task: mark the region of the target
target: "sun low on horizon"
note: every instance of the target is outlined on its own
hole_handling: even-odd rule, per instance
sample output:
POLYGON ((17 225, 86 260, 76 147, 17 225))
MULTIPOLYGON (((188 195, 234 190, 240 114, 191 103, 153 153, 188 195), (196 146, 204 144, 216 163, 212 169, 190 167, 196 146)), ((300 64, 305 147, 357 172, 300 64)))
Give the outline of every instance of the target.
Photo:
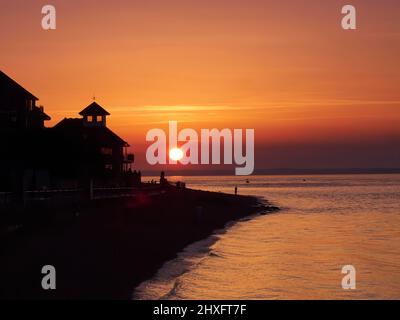
MULTIPOLYGON (((253 319, 256 314, 270 314, 276 300, 295 301, 400 300, 400 0, 79 0, 0 0, 0 222, 0 300, 126 300, 133 315, 141 319, 240 318, 253 319)), ((347 313, 333 307, 326 311, 339 317, 347 313)), ((277 312, 294 311, 278 303, 277 312)), ((377 306, 380 315, 389 310, 377 306)))
POLYGON ((57 30, 43 31, 40 26, 41 1, 25 3, 9 1, 1 14, 0 28, 13 25, 13 33, 2 34, 0 69, 37 96, 51 118, 47 126, 53 126, 65 118, 73 118, 90 103, 93 96, 111 114, 106 125, 127 140, 134 150, 139 165, 145 165, 146 131, 155 128, 165 129, 170 119, 177 119, 180 127, 198 130, 205 128, 253 128, 256 133, 256 164, 265 167, 377 167, 400 167, 398 148, 400 141, 400 68, 397 62, 400 54, 400 22, 396 15, 400 5, 394 1, 373 2, 356 0, 351 2, 357 8, 358 30, 346 31, 340 27, 342 1, 332 0, 321 6, 318 0, 309 0, 302 4, 292 1, 221 1, 217 3, 157 0, 150 3, 124 0, 96 3, 95 10, 93 1, 71 2, 56 0, 52 2, 58 11, 57 30))
POLYGON ((174 161, 178 161, 183 159, 184 155, 183 151, 179 148, 171 148, 169 152, 169 158, 174 161))

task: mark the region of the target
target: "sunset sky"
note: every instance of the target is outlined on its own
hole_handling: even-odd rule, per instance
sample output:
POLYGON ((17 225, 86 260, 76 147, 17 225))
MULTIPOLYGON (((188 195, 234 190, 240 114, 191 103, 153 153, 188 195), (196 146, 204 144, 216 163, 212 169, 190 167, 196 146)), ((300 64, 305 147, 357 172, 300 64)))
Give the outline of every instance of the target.
POLYGON ((254 128, 256 135, 256 168, 335 168, 400 167, 400 2, 396 0, 305 1, 233 0, 169 1, 101 0, 62 1, 58 0, 43 1, 0 0, 0 69, 37 96, 52 119, 47 125, 52 126, 65 117, 74 117, 96 97, 96 101, 110 112, 108 126, 131 144, 139 166, 145 167, 146 132, 155 127, 167 128, 168 120, 178 120, 180 128, 254 128), (57 8, 57 31, 44 31, 41 27, 41 7, 50 3, 57 8), (341 7, 350 3, 357 8, 357 31, 346 31, 341 28, 341 7))

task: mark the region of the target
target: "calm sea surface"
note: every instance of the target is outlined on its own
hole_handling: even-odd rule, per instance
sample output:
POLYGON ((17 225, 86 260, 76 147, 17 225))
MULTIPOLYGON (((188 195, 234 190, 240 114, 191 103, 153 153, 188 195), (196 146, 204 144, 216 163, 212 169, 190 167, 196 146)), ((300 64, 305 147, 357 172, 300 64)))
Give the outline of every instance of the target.
POLYGON ((169 179, 186 181, 189 188, 233 193, 234 187, 238 186, 240 194, 260 196, 283 209, 279 213, 246 219, 218 232, 210 238, 187 247, 177 258, 165 264, 154 278, 141 284, 134 292, 135 299, 369 299, 400 299, 400 175, 323 175, 319 176, 252 176, 248 184, 244 177, 174 177, 169 179), (341 271, 342 267, 350 264, 356 268, 356 290, 343 290, 341 284, 343 275, 341 271))

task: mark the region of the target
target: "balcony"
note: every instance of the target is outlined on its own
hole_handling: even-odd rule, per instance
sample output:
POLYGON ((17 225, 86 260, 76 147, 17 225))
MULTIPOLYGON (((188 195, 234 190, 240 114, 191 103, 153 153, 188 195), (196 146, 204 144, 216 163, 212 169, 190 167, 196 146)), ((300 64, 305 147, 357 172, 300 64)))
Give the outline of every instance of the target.
POLYGON ((135 158, 134 155, 135 154, 125 154, 124 157, 124 163, 133 163, 135 158))

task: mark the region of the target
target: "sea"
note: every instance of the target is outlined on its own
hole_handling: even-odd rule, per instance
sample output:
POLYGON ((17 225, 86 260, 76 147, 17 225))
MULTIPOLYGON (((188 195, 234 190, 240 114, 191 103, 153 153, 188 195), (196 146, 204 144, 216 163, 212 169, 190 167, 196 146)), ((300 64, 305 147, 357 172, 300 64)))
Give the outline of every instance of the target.
POLYGON ((133 299, 217 299, 238 300, 253 299, 257 300, 290 299, 400 299, 400 174, 374 174, 358 175, 305 175, 233 177, 203 176, 169 177, 170 181, 185 181, 188 188, 228 193, 233 193, 237 185, 239 194, 256 196, 281 208, 279 212, 266 215, 256 215, 231 223, 208 238, 188 246, 173 260, 166 262, 153 278, 140 284, 133 292, 133 299), (351 266, 352 273, 348 273, 346 266, 351 266))

